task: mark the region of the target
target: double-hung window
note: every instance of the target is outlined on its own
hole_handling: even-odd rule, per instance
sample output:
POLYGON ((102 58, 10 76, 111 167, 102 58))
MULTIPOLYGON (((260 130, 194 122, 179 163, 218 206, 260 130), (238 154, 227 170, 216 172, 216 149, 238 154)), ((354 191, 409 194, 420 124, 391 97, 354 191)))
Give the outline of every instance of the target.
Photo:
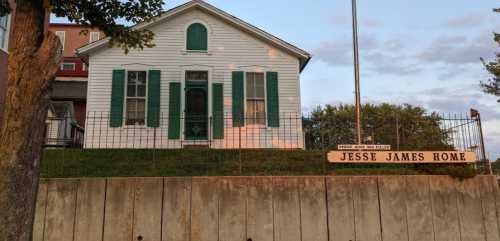
POLYGON ((147 92, 146 94, 147 80, 147 75, 146 71, 127 71, 126 106, 126 125, 145 125, 146 109, 146 100, 147 92))
POLYGON ((100 32, 90 32, 90 37, 89 42, 91 43, 99 40, 100 38, 100 32))
POLYGON ((8 24, 9 16, 7 15, 5 16, 0 17, 0 49, 7 49, 8 37, 8 24))
POLYGON ((60 70, 61 69, 63 71, 75 71, 76 67, 76 64, 74 63, 69 63, 65 62, 67 63, 62 63, 61 66, 60 70))
POLYGON ((65 31, 56 31, 55 33, 58 38, 60 39, 62 46, 62 50, 66 49, 65 48, 65 31))
POLYGON ((264 73, 259 73, 247 72, 246 75, 246 122, 248 124, 266 125, 265 110, 265 80, 264 73))

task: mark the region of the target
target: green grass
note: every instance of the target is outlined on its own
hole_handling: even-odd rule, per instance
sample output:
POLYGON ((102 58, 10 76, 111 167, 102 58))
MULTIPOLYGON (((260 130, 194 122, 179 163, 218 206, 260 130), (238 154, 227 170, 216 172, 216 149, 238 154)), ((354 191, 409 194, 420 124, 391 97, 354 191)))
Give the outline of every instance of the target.
POLYGON ((473 177, 477 174, 472 167, 467 165, 459 166, 412 164, 336 164, 326 163, 326 151, 314 150, 244 150, 240 151, 236 150, 187 149, 177 150, 97 150, 65 149, 63 150, 45 150, 42 160, 41 176, 45 178, 92 177, 141 177, 164 176, 267 176, 290 175, 294 176, 303 175, 427 175, 431 174, 440 175, 450 175, 461 178, 473 177))

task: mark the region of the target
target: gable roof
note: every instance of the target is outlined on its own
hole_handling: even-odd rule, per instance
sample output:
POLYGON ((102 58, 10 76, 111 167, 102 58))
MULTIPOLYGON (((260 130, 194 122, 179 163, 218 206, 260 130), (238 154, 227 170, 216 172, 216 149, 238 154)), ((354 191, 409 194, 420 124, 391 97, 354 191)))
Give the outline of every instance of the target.
MULTIPOLYGON (((151 22, 143 22, 132 27, 135 29, 142 29, 154 26, 192 9, 198 9, 202 11, 215 16, 223 20, 233 26, 243 31, 248 33, 257 38, 294 56, 300 59, 300 71, 303 70, 311 58, 311 55, 307 52, 285 41, 250 24, 240 19, 201 0, 193 0, 171 9, 163 13, 151 22)), ((82 56, 86 56, 90 53, 107 45, 110 39, 111 38, 107 37, 98 41, 88 44, 77 49, 77 55, 82 56)))

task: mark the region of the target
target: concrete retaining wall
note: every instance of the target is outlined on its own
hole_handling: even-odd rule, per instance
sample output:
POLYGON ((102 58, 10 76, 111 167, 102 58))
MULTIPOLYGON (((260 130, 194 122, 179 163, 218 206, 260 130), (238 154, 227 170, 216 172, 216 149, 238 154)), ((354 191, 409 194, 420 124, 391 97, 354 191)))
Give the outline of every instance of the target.
POLYGON ((152 241, 258 241, 429 241, 500 241, 499 225, 500 193, 496 178, 492 176, 481 176, 461 182, 445 176, 386 176, 382 177, 271 177, 169 178, 51 179, 42 181, 38 198, 33 241, 131 241, 135 240, 152 241))

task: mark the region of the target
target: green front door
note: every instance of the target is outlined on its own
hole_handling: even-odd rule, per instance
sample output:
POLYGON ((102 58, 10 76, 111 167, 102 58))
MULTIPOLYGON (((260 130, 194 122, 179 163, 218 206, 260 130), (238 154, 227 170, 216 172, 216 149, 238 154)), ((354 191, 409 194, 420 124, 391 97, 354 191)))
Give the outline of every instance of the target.
POLYGON ((208 81, 198 80, 186 80, 185 97, 185 140, 208 140, 208 81))

